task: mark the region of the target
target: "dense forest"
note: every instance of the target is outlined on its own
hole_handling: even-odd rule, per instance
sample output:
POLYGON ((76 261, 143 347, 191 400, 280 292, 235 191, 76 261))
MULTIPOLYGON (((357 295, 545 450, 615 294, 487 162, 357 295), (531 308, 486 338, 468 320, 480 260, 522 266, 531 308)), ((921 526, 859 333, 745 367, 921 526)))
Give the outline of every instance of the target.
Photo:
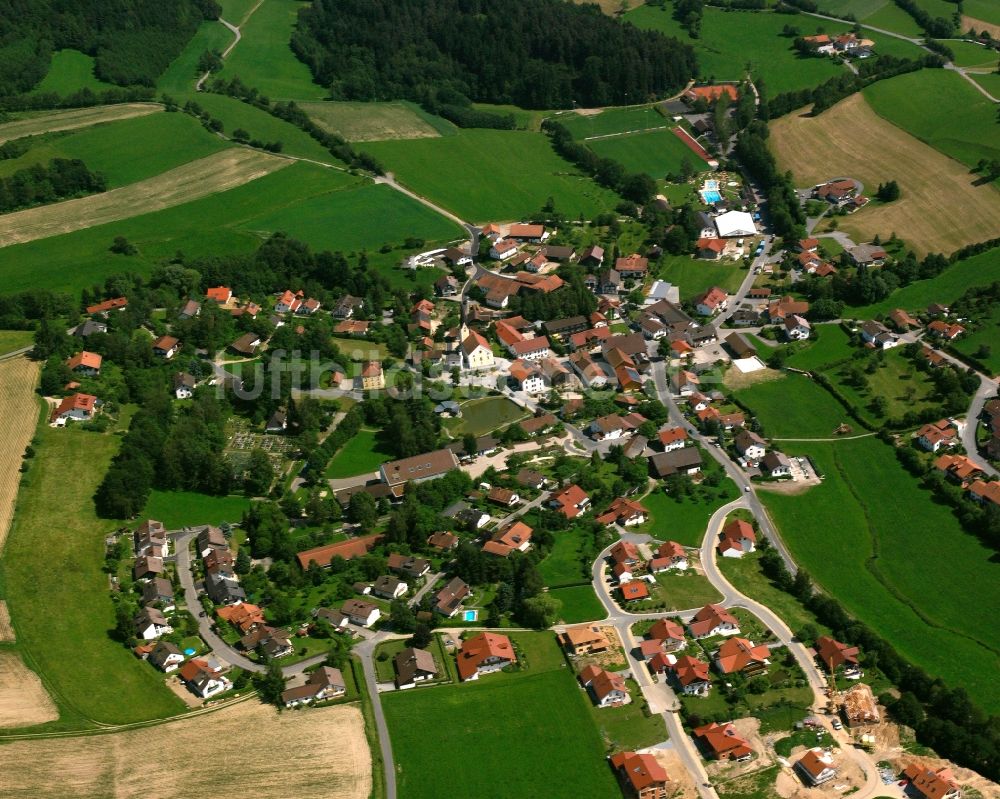
POLYGON ((48 72, 52 52, 64 48, 76 49, 95 57, 95 75, 104 81, 122 86, 135 85, 152 86, 157 78, 190 40, 201 21, 218 17, 220 9, 215 0, 92 0, 0 0, 0 95, 20 94, 36 86, 48 72))
POLYGON ((372 100, 406 98, 427 104, 443 103, 461 106, 466 98, 479 102, 511 103, 527 108, 562 108, 636 103, 669 94, 681 88, 697 71, 694 52, 687 44, 603 16, 596 5, 579 6, 559 0, 317 0, 301 13, 292 48, 311 69, 317 82, 329 88, 333 99, 372 100))
POLYGON ((0 214, 15 210, 86 194, 104 192, 107 184, 102 175, 90 171, 81 159, 53 159, 47 165, 39 164, 20 170, 9 176, 0 178, 0 214))

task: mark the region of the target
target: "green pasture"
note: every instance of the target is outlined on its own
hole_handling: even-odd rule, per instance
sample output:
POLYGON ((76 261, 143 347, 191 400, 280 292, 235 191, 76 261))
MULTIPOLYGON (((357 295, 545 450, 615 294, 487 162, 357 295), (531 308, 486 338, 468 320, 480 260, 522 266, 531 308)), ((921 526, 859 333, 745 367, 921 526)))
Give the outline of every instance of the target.
POLYGON ((690 299, 714 286, 718 286, 728 292, 736 291, 747 275, 741 261, 716 261, 701 260, 688 256, 663 254, 656 269, 658 277, 679 287, 681 299, 690 299))
POLYGON ((300 103, 302 107, 319 126, 352 142, 435 137, 442 135, 454 135, 457 129, 453 124, 441 118, 432 116, 415 104, 403 101, 389 102, 357 102, 325 101, 300 103))
POLYGON ((377 471, 382 463, 393 459, 394 455, 389 451, 384 441, 380 441, 378 432, 371 430, 361 430, 343 446, 330 461, 325 476, 329 478, 342 478, 371 473, 377 471))
POLYGON ((167 68, 157 81, 157 92, 167 94, 179 99, 187 94, 193 94, 197 80, 200 76, 197 70, 199 58, 206 51, 223 51, 233 40, 233 34, 218 21, 210 20, 202 23, 195 34, 184 49, 167 68))
POLYGON ((789 372, 785 377, 777 380, 760 382, 734 392, 740 402, 751 408, 762 426, 764 435, 777 438, 829 438, 840 424, 850 420, 846 411, 827 391, 805 376, 789 372))
POLYGON ((654 130, 650 131, 589 140, 586 144, 598 155, 620 162, 629 173, 646 173, 654 178, 664 178, 667 174, 678 174, 685 158, 695 170, 701 171, 708 170, 708 164, 691 151, 672 130, 654 130))
POLYGON ((246 497, 233 495, 229 496, 213 496, 194 492, 153 490, 140 517, 159 520, 169 529, 177 529, 187 526, 196 526, 208 524, 218 525, 224 522, 240 522, 245 511, 249 510, 250 502, 246 497))
POLYGON ((34 93, 55 93, 61 96, 70 95, 82 89, 90 89, 96 92, 115 87, 95 77, 94 71, 94 58, 77 50, 65 49, 53 53, 48 73, 34 89, 34 93))
POLYGON ((560 612, 560 620, 564 623, 573 624, 596 620, 604 619, 607 615, 605 608, 597 597, 591 584, 564 587, 549 590, 548 595, 559 600, 562 604, 560 612))
POLYGON ((660 541, 673 540, 685 546, 698 547, 702 543, 710 517, 718 508, 737 497, 736 486, 727 479, 717 489, 701 488, 692 497, 685 497, 679 500, 661 490, 657 490, 641 498, 640 502, 649 510, 651 519, 642 526, 643 530, 660 541))
POLYGON ((818 331, 818 336, 800 344, 789 345, 788 349, 792 351, 786 360, 786 364, 795 368, 809 371, 821 368, 847 359, 857 352, 857 348, 851 342, 849 337, 839 325, 814 325, 814 331, 818 331))
POLYGON ((666 127, 674 124, 652 107, 609 108, 596 113, 561 113, 554 119, 568 129, 575 139, 585 139, 596 136, 601 136, 666 127))

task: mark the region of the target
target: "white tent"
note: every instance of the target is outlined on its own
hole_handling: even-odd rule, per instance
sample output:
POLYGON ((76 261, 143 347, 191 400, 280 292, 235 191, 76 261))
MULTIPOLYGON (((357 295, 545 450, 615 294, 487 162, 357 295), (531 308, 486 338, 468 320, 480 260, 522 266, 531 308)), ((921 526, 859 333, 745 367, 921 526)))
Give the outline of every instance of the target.
POLYGON ((752 236, 757 232, 751 213, 736 211, 730 211, 715 217, 715 223, 720 237, 752 236))

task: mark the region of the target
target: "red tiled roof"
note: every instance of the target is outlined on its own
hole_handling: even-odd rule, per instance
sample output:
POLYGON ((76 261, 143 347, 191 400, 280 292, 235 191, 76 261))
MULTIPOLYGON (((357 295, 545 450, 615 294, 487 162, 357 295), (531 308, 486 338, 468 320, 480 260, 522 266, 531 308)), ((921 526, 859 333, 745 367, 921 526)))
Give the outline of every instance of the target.
POLYGON ((473 675, 481 664, 492 658, 501 658, 513 663, 518 661, 509 638, 503 635, 489 632, 483 632, 464 641, 457 657, 457 666, 461 679, 467 679, 473 675))
POLYGON ((328 566, 335 557, 341 557, 348 560, 367 554, 383 536, 375 534, 364 537, 356 538, 330 545, 312 549, 298 553, 297 558, 302 568, 307 569, 310 562, 314 561, 321 566, 328 566))

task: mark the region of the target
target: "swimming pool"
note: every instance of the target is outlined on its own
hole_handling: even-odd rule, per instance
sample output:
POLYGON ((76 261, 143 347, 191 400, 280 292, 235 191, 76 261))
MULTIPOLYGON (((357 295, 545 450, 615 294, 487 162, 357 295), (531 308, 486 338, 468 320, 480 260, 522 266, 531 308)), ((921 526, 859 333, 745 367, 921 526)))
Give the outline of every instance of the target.
POLYGON ((704 181, 703 189, 708 190, 717 190, 719 187, 719 182, 713 179, 704 181))
POLYGON ((467 622, 472 622, 477 621, 478 617, 478 610, 467 610, 463 612, 463 620, 467 622))
POLYGON ((723 199, 721 193, 716 189, 707 189, 700 192, 703 201, 707 204, 714 204, 719 202, 723 199))

